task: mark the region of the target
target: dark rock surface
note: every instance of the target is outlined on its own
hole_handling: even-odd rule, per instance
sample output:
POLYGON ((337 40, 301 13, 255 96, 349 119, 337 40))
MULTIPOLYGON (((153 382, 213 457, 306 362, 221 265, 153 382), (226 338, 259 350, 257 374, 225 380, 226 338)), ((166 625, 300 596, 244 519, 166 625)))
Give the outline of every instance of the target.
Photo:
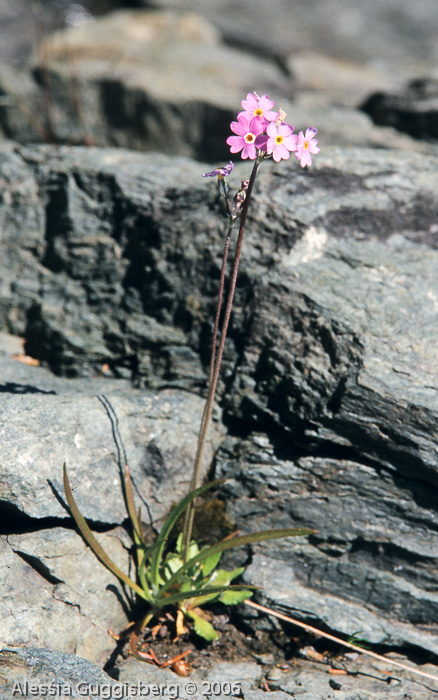
MULTIPOLYGON (((149 12, 114 14, 76 28, 92 12, 104 12, 118 5, 114 0, 46 0, 34 22, 30 0, 0 1, 0 94, 0 137, 28 143, 39 141, 127 146, 151 152, 148 157, 129 151, 1 145, 0 156, 0 386, 2 417, 0 459, 1 639, 24 648, 0 651, 1 700, 17 678, 60 676, 106 682, 108 677, 67 651, 104 666, 115 647, 106 630, 125 626, 131 602, 74 531, 60 500, 62 462, 67 461, 78 502, 117 564, 129 568, 119 470, 126 450, 147 526, 156 525, 186 488, 201 410, 222 248, 222 210, 202 172, 230 156, 224 144, 230 121, 247 91, 270 92, 298 129, 315 123, 322 151, 311 170, 303 173, 296 163, 263 164, 252 205, 219 395, 223 419, 217 413, 203 470, 230 478, 219 494, 243 531, 276 526, 310 526, 319 531, 308 539, 273 543, 229 556, 229 562, 248 561, 247 579, 265 588, 258 600, 325 629, 403 650, 421 660, 437 658, 438 594, 437 318, 438 314, 436 79, 411 77, 435 75, 438 15, 428 0, 349 3, 344 0, 288 3, 143 0, 149 12), (37 57, 22 63, 37 35, 45 41, 37 57), (28 365, 24 353, 35 357, 45 368, 28 365), (64 20, 71 30, 49 36, 64 20), (205 166, 177 155, 207 160, 205 166)), ((360 700, 428 700, 436 691, 399 670, 396 681, 384 666, 345 657, 348 676, 331 676, 325 667, 301 658, 288 670, 246 658, 194 676, 194 681, 237 679, 245 699, 360 700)), ((120 681, 176 682, 173 673, 128 660, 117 669, 120 681)), ((274 624, 245 606, 239 619, 257 634, 274 624)), ((250 168, 240 163, 232 177, 235 187, 250 168)))
POLYGON ((227 0, 81 0, 44 0, 38 4, 38 14, 32 7, 32 0, 14 0, 13 7, 8 0, 0 0, 0 31, 4 37, 0 51, 0 60, 18 61, 33 49, 42 26, 47 33, 64 25, 75 26, 90 20, 90 15, 102 15, 116 8, 145 8, 149 10, 170 10, 196 13, 207 18, 217 29, 227 43, 257 54, 276 58, 302 51, 315 51, 323 55, 354 63, 369 64, 385 71, 401 74, 405 71, 419 70, 420 66, 433 68, 437 45, 438 14, 435 5, 428 0, 417 0, 414 7, 408 0, 382 0, 377 4, 370 0, 352 6, 349 0, 314 0, 310 13, 307 0, 295 0, 292 6, 288 0, 276 0, 271 6, 261 0, 242 0, 238 3, 227 0))
POLYGON ((274 63, 223 45, 215 28, 201 17, 191 13, 186 14, 137 11, 119 11, 108 15, 98 21, 73 28, 47 38, 41 55, 33 60, 29 70, 23 69, 25 80, 0 71, 0 85, 9 99, 0 110, 0 124, 5 136, 22 142, 43 141, 58 143, 89 143, 157 151, 201 158, 208 152, 212 158, 223 157, 225 141, 236 105, 255 83, 262 92, 273 92, 288 97, 290 81, 274 63), (29 81, 33 84, 33 90, 26 89, 29 81))
MULTIPOLYGON (((316 527, 319 533, 307 541, 277 543, 257 551, 248 575, 255 584, 261 576, 269 602, 348 635, 363 629, 367 639, 385 644, 418 647, 437 653, 437 457, 435 431, 438 409, 436 379, 438 255, 436 249, 436 159, 394 152, 327 149, 310 173, 298 170, 292 162, 276 168, 263 164, 250 217, 220 392, 230 436, 216 459, 216 474, 232 477, 222 494, 242 530, 279 525, 316 527)), ((197 179, 204 167, 190 161, 121 151, 9 147, 2 149, 3 217, 1 322, 4 330, 25 336, 27 351, 60 375, 91 377, 108 364, 107 383, 122 375, 150 389, 201 389, 205 382, 212 314, 220 266, 222 216, 209 183, 197 179)), ((82 389, 80 394, 9 394, 4 465, 11 485, 18 455, 6 445, 34 444, 31 454, 39 471, 58 484, 63 457, 73 444, 82 413, 85 421, 81 470, 107 464, 111 425, 102 406, 82 389), (42 414, 55 426, 44 449, 36 444, 43 429, 42 414)), ((124 437, 134 434, 148 442, 148 421, 160 418, 150 410, 148 395, 133 393, 128 400, 106 391, 117 408, 124 437)), ((63 515, 55 499, 49 509, 24 496, 26 478, 4 497, 34 517, 63 515)), ((157 405, 167 401, 178 424, 187 414, 190 439, 183 449, 187 466, 196 428, 187 409, 190 399, 160 392, 157 405)), ((106 516, 100 511, 97 520, 117 525, 123 516, 104 485, 106 516)), ((178 478, 178 459, 167 461, 174 422, 162 438, 160 471, 165 461, 178 478)), ((174 491, 160 491, 155 518, 163 514, 174 491)), ((146 468, 141 488, 148 501, 155 489, 146 468)), ((90 518, 96 506, 90 493, 80 504, 90 518)), ((56 377, 51 385, 32 381, 33 388, 59 391, 56 377)), ((44 486, 37 479, 29 494, 42 494, 44 486)), ((135 466, 145 451, 131 448, 135 466)), ((236 182, 249 168, 244 164, 237 168, 236 182)))
POLYGON ((438 139, 438 80, 430 78, 418 79, 412 81, 402 90, 395 94, 385 93, 377 93, 368 98, 362 107, 363 111, 370 115, 375 124, 390 126, 400 131, 408 134, 418 139, 438 139))
MULTIPOLYGON (((120 466, 127 459, 138 490, 148 505, 148 515, 153 523, 159 523, 167 513, 168 505, 186 492, 190 479, 190 472, 203 405, 201 398, 178 390, 164 390, 157 394, 150 392, 136 392, 125 382, 108 382, 102 378, 66 382, 50 378, 50 374, 40 368, 26 368, 19 374, 15 367, 18 363, 6 358, 0 360, 3 375, 16 381, 0 384, 4 421, 1 444, 3 480, 0 493, 1 501, 7 502, 16 515, 34 519, 59 518, 61 523, 69 516, 56 494, 63 496, 62 465, 67 464, 71 480, 76 481, 76 499, 85 516, 97 523, 107 525, 121 524, 126 516, 123 500, 115 496, 120 482, 120 466)), ((217 447, 221 433, 221 427, 213 429, 208 446, 207 463, 217 447)))
MULTIPOLYGON (((230 47, 226 30, 211 23, 203 15, 179 9, 158 11, 120 11, 45 37, 39 52, 19 70, 6 64, 0 65, 0 134, 23 143, 36 142, 117 146, 194 157, 201 160, 222 160, 229 155, 224 141, 229 133, 229 125, 243 96, 255 87, 260 94, 269 93, 288 114, 297 130, 316 123, 322 144, 352 145, 427 151, 418 141, 389 127, 377 127, 366 114, 356 107, 376 91, 397 91, 412 72, 393 71, 391 64, 348 59, 349 52, 327 56, 328 47, 313 45, 310 55, 307 43, 291 46, 283 56, 261 56, 259 50, 244 50, 244 24, 236 23, 240 40, 230 47)), ((257 25, 266 7, 257 5, 248 10, 247 20, 257 25)), ((287 27, 291 22, 290 10, 280 2, 277 20, 287 27)), ((432 69, 426 63, 422 67, 423 74, 432 69)))

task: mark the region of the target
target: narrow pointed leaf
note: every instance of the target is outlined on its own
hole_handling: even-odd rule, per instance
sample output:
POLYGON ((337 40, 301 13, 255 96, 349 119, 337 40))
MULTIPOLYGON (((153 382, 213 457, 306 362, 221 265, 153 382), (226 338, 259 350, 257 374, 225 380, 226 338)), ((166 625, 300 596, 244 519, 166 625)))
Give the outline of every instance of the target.
POLYGON ((251 597, 254 594, 248 590, 236 591, 228 590, 219 596, 219 601, 227 605, 233 605, 238 604, 251 597))
POLYGON ((67 472, 66 465, 64 464, 63 472, 64 480, 64 488, 67 501, 72 515, 82 535, 95 554, 100 560, 113 574, 127 585, 140 596, 147 600, 147 594, 120 569, 110 558, 106 553, 91 531, 79 510, 73 496, 69 482, 67 472))
POLYGON ((155 542, 144 551, 142 559, 138 567, 138 574, 141 584, 145 591, 148 595, 148 600, 152 601, 153 598, 157 591, 156 592, 154 588, 154 593, 151 591, 147 581, 146 572, 146 563, 148 559, 150 559, 153 554, 154 550, 162 544, 166 542, 166 539, 162 539, 160 535, 155 542))
POLYGON ((253 544, 272 539, 277 539, 294 536, 306 536, 315 533, 315 530, 305 529, 288 529, 276 529, 257 532, 239 536, 228 540, 224 540, 216 544, 202 550, 199 554, 188 561, 166 584, 160 592, 163 593, 167 590, 178 580, 178 576, 186 571, 198 563, 219 552, 248 544, 253 544))
MULTIPOLYGON (((224 593, 220 595, 219 600, 222 600, 223 597, 230 588, 231 581, 244 572, 244 567, 239 568, 232 571, 232 572, 221 569, 216 571, 209 581, 207 586, 197 588, 199 597, 195 598, 193 605, 197 607, 202 607, 207 602, 217 597, 217 595, 208 595, 209 588, 214 587, 224 586, 224 593), (204 593, 205 591, 207 595, 200 595, 204 593)), ((246 587, 243 583, 233 587, 234 593, 240 592, 243 588, 248 595, 247 585, 246 587)), ((245 596, 241 599, 244 600, 245 596)))
POLYGON ((223 553, 219 552, 207 558, 202 569, 203 577, 207 577, 210 573, 214 571, 220 560, 223 553))
POLYGON ((245 567, 238 567, 231 572, 230 577, 230 581, 239 576, 245 571, 245 567))
POLYGON ((145 544, 142 533, 142 529, 140 519, 140 510, 137 516, 137 514, 135 506, 132 482, 128 465, 126 465, 123 480, 123 485, 126 505, 132 528, 134 541, 136 552, 137 565, 139 565, 145 549, 145 544))
POLYGON ((229 585, 232 580, 240 575, 244 572, 245 568, 240 566, 239 568, 229 571, 222 569, 217 570, 211 577, 209 581, 210 585, 229 585))
POLYGON ((235 586, 230 586, 206 587, 202 589, 192 589, 188 591, 178 593, 163 597, 155 598, 154 601, 154 605, 159 608, 193 598, 199 598, 200 596, 218 594, 228 590, 239 590, 251 588, 257 590, 259 589, 255 586, 241 585, 237 585, 235 586))
POLYGON ((138 578, 140 582, 142 590, 144 590, 146 599, 151 602, 153 597, 153 596, 148 584, 145 567, 140 564, 137 569, 138 578))
POLYGON ((142 523, 141 516, 141 507, 139 507, 137 513, 137 518, 140 530, 140 535, 143 542, 145 542, 145 536, 142 523))
POLYGON ((203 595, 204 596, 194 597, 192 600, 191 605, 194 607, 201 607, 205 605, 207 603, 212 602, 219 599, 220 594, 216 593, 215 594, 203 595))
POLYGON ((223 482, 223 480, 217 480, 204 485, 191 492, 177 504, 177 505, 171 512, 163 525, 159 535, 160 545, 154 551, 151 562, 150 572, 152 584, 157 591, 159 583, 159 568, 165 542, 177 520, 191 502, 201 494, 207 490, 212 488, 223 482))

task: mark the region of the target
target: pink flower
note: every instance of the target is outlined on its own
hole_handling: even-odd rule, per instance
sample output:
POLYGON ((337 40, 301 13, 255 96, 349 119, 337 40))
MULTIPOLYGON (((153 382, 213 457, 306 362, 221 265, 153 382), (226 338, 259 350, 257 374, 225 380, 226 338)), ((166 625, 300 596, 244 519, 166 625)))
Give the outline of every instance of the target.
POLYGON ((275 121, 278 116, 278 112, 271 111, 275 104, 272 100, 269 99, 268 95, 264 95, 260 98, 255 91, 254 93, 248 93, 246 100, 242 100, 241 103, 244 111, 240 113, 250 119, 254 117, 258 117, 263 119, 267 122, 275 121))
POLYGON ((274 160, 278 162, 282 159, 289 159, 290 155, 290 152, 296 152, 297 146, 298 136, 292 134, 295 127, 282 123, 279 124, 272 122, 267 126, 267 133, 268 137, 267 144, 267 153, 272 155, 274 160))
POLYGON ((237 116, 238 122, 233 121, 230 126, 236 136, 229 136, 226 143, 232 147, 230 149, 232 153, 237 153, 242 150, 241 158, 254 160, 257 156, 257 150, 264 139, 260 137, 264 130, 264 123, 260 118, 256 117, 249 119, 242 112, 237 116))
POLYGON ((227 176, 231 173, 234 167, 232 161, 229 161, 228 165, 220 167, 214 170, 204 174, 203 173, 203 177, 213 177, 218 176, 219 180, 221 180, 227 176))
POLYGON ((309 127, 304 134, 301 130, 298 137, 297 146, 295 150, 295 154, 301 165, 303 167, 311 165, 311 154, 315 154, 319 153, 320 149, 317 145, 318 141, 314 137, 317 132, 317 129, 313 127, 309 127))

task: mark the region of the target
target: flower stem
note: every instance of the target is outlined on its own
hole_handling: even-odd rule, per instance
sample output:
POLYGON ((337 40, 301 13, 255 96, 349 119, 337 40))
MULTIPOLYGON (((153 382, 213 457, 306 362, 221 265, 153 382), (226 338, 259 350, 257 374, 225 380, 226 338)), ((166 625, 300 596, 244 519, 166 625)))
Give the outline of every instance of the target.
MULTIPOLYGON (((228 255, 229 241, 225 245, 218 300, 212 346, 208 392, 201 423, 191 481, 189 490, 192 491, 197 487, 208 430, 213 410, 215 396, 225 343, 234 297, 241 254, 249 205, 254 184, 261 161, 257 159, 254 164, 241 213, 239 231, 236 246, 227 300, 219 342, 216 353, 217 336, 224 286, 226 260, 228 255)), ((194 503, 192 502, 186 511, 183 533, 183 541, 184 561, 187 561, 189 545, 192 531, 194 512, 194 503)), ((231 233, 231 225, 227 234, 227 240, 231 233)))
POLYGON ((234 224, 234 220, 230 225, 228 229, 224 248, 221 272, 217 306, 212 341, 212 346, 210 362, 209 381, 209 387, 213 380, 215 367, 217 339, 224 290, 225 284, 225 275, 232 230, 234 224))

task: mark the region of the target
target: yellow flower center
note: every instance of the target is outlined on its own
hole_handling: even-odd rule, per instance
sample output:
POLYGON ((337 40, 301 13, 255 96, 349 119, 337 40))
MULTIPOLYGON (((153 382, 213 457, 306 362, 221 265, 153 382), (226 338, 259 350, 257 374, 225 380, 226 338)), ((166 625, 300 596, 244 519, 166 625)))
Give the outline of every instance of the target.
POLYGON ((260 117, 263 116, 263 110, 259 108, 258 108, 254 110, 254 116, 260 117))
POLYGON ((246 143, 253 143, 255 140, 255 135, 250 132, 249 132, 245 135, 244 139, 246 143))
POLYGON ((309 143, 306 139, 306 141, 304 141, 303 146, 303 148, 307 150, 309 147, 309 143))
POLYGON ((279 135, 277 135, 275 139, 275 143, 277 144, 281 144, 283 142, 284 138, 283 136, 279 135))

